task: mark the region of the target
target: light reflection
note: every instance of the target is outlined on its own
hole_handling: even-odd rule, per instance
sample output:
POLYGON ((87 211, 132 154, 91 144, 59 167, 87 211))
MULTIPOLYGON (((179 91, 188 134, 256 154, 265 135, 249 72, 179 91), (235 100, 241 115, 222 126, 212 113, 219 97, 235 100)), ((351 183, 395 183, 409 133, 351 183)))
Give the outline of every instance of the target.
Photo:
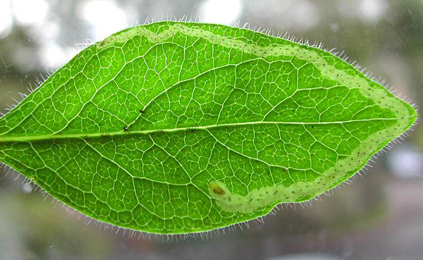
POLYGON ((358 1, 352 0, 347 1, 338 1, 338 10, 340 14, 344 17, 352 19, 359 19, 367 23, 374 23, 384 18, 386 13, 389 9, 390 5, 389 1, 379 0, 362 0, 358 1))
POLYGON ((405 145, 392 150, 388 155, 388 165, 392 173, 396 176, 400 178, 423 177, 423 154, 414 147, 410 145, 405 145))
POLYGON ((363 20, 370 22, 374 22, 380 20, 388 9, 388 5, 386 1, 380 0, 362 0, 360 4, 360 15, 363 20))
POLYGON ((311 3, 309 1, 303 0, 305 1, 295 1, 295 5, 290 8, 291 11, 292 9, 295 13, 294 17, 297 24, 303 26, 301 27, 308 28, 313 27, 316 23, 318 19, 316 7, 311 3))
POLYGON ((59 45, 55 44, 48 44, 50 45, 43 46, 39 54, 41 55, 40 60, 45 68, 55 68, 59 67, 64 64, 67 60, 67 56, 65 55, 64 51, 59 45))
POLYGON ((13 11, 16 21, 21 25, 26 25, 41 24, 44 20, 48 11, 49 7, 45 0, 33 0, 29 1, 25 0, 13 0, 12 3, 13 11))
POLYGON ((200 10, 200 18, 202 22, 212 23, 216 23, 229 25, 235 22, 239 17, 241 13, 242 9, 242 2, 239 0, 207 0, 201 5, 200 10))
POLYGON ((91 0, 92 1, 83 2, 81 7, 79 11, 79 15, 93 26, 93 30, 95 41, 99 41, 103 39, 111 34, 123 29, 127 27, 126 14, 113 2, 109 1, 105 1, 91 0))
POLYGON ((6 37, 10 32, 12 27, 13 20, 12 19, 11 5, 10 0, 4 0, 0 1, 0 38, 6 37))
POLYGON ((282 30, 286 30, 294 28, 296 30, 304 30, 309 29, 316 25, 319 21, 320 17, 316 4, 312 1, 306 0, 298 0, 294 1, 288 0, 261 0, 253 3, 248 9, 254 10, 254 14, 257 18, 261 18, 262 14, 266 13, 266 19, 269 19, 269 17, 273 17, 273 21, 277 27, 282 30), (269 8, 270 5, 273 8, 269 8))

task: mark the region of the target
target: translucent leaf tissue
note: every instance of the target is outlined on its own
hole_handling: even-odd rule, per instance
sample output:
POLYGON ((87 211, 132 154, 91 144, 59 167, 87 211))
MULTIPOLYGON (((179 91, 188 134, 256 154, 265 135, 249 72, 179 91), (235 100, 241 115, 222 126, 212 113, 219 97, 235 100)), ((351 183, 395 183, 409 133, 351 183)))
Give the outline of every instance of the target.
POLYGON ((269 213, 277 204, 307 201, 346 181, 361 169, 375 153, 403 133, 415 122, 417 115, 414 108, 343 60, 324 50, 245 29, 209 24, 165 21, 131 28, 117 33, 85 49, 50 77, 36 90, 11 111, 0 119, 0 161, 27 177, 56 199, 95 219, 122 227, 153 233, 174 234, 207 231, 253 219, 269 213))

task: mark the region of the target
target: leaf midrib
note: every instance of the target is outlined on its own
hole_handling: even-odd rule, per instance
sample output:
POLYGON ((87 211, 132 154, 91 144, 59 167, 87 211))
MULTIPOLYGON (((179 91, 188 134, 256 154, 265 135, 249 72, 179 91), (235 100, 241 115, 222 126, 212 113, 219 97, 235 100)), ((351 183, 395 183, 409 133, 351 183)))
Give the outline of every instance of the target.
POLYGON ((66 139, 86 139, 117 136, 134 135, 138 134, 143 135, 165 133, 181 132, 185 131, 206 130, 217 128, 257 125, 321 125, 342 124, 360 122, 385 121, 393 121, 399 120, 396 118, 374 118, 370 119, 364 119, 340 121, 322 122, 287 122, 265 121, 256 121, 248 122, 230 123, 214 125, 198 126, 192 126, 176 128, 157 129, 137 130, 126 130, 128 131, 121 130, 112 132, 92 133, 83 133, 63 134, 59 133, 55 134, 50 134, 27 136, 0 136, 0 143, 21 142, 43 141, 47 140, 66 139))

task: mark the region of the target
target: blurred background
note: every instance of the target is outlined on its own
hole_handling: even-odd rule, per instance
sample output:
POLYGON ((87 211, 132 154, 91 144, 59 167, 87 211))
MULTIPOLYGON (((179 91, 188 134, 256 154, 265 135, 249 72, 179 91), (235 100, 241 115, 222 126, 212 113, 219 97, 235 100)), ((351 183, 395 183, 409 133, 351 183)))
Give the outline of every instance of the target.
MULTIPOLYGON (((308 205, 281 206, 276 214, 265 217, 262 222, 257 221, 227 229, 192 237, 159 237, 127 232, 91 221, 78 213, 71 212, 38 191, 17 174, 4 167, 0 169, 0 259, 243 259, 423 259, 423 128, 421 124, 415 126, 407 138, 387 153, 381 154, 362 175, 354 179, 352 185, 347 185, 308 205)), ((248 23, 253 27, 272 30, 275 34, 288 32, 292 35, 314 42, 323 42, 326 48, 344 51, 349 58, 385 80, 388 85, 393 87, 398 95, 410 99, 419 107, 423 106, 423 0, 199 0, 169 1, 161 0, 127 1, 85 0, 64 1, 56 0, 0 0, 0 112, 6 113, 10 107, 22 98, 20 93, 27 94, 54 70, 61 66, 88 44, 100 40, 114 32, 147 20, 186 17, 201 21, 227 24, 248 23)))

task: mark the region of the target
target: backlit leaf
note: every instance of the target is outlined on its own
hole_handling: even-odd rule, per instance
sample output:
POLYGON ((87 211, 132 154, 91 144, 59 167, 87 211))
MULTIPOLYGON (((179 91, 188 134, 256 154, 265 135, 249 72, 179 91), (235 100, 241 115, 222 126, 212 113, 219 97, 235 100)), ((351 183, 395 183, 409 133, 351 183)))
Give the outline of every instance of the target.
POLYGON ((160 22, 127 29, 88 47, 55 73, 13 110, 0 119, 0 160, 36 183, 55 198, 96 219, 123 227, 155 233, 185 233, 211 230, 263 216, 279 203, 306 201, 338 185, 358 172, 376 152, 408 129, 416 121, 416 112, 410 105, 394 96, 382 86, 367 77, 350 65, 326 51, 248 30, 217 25, 175 22, 160 22))

